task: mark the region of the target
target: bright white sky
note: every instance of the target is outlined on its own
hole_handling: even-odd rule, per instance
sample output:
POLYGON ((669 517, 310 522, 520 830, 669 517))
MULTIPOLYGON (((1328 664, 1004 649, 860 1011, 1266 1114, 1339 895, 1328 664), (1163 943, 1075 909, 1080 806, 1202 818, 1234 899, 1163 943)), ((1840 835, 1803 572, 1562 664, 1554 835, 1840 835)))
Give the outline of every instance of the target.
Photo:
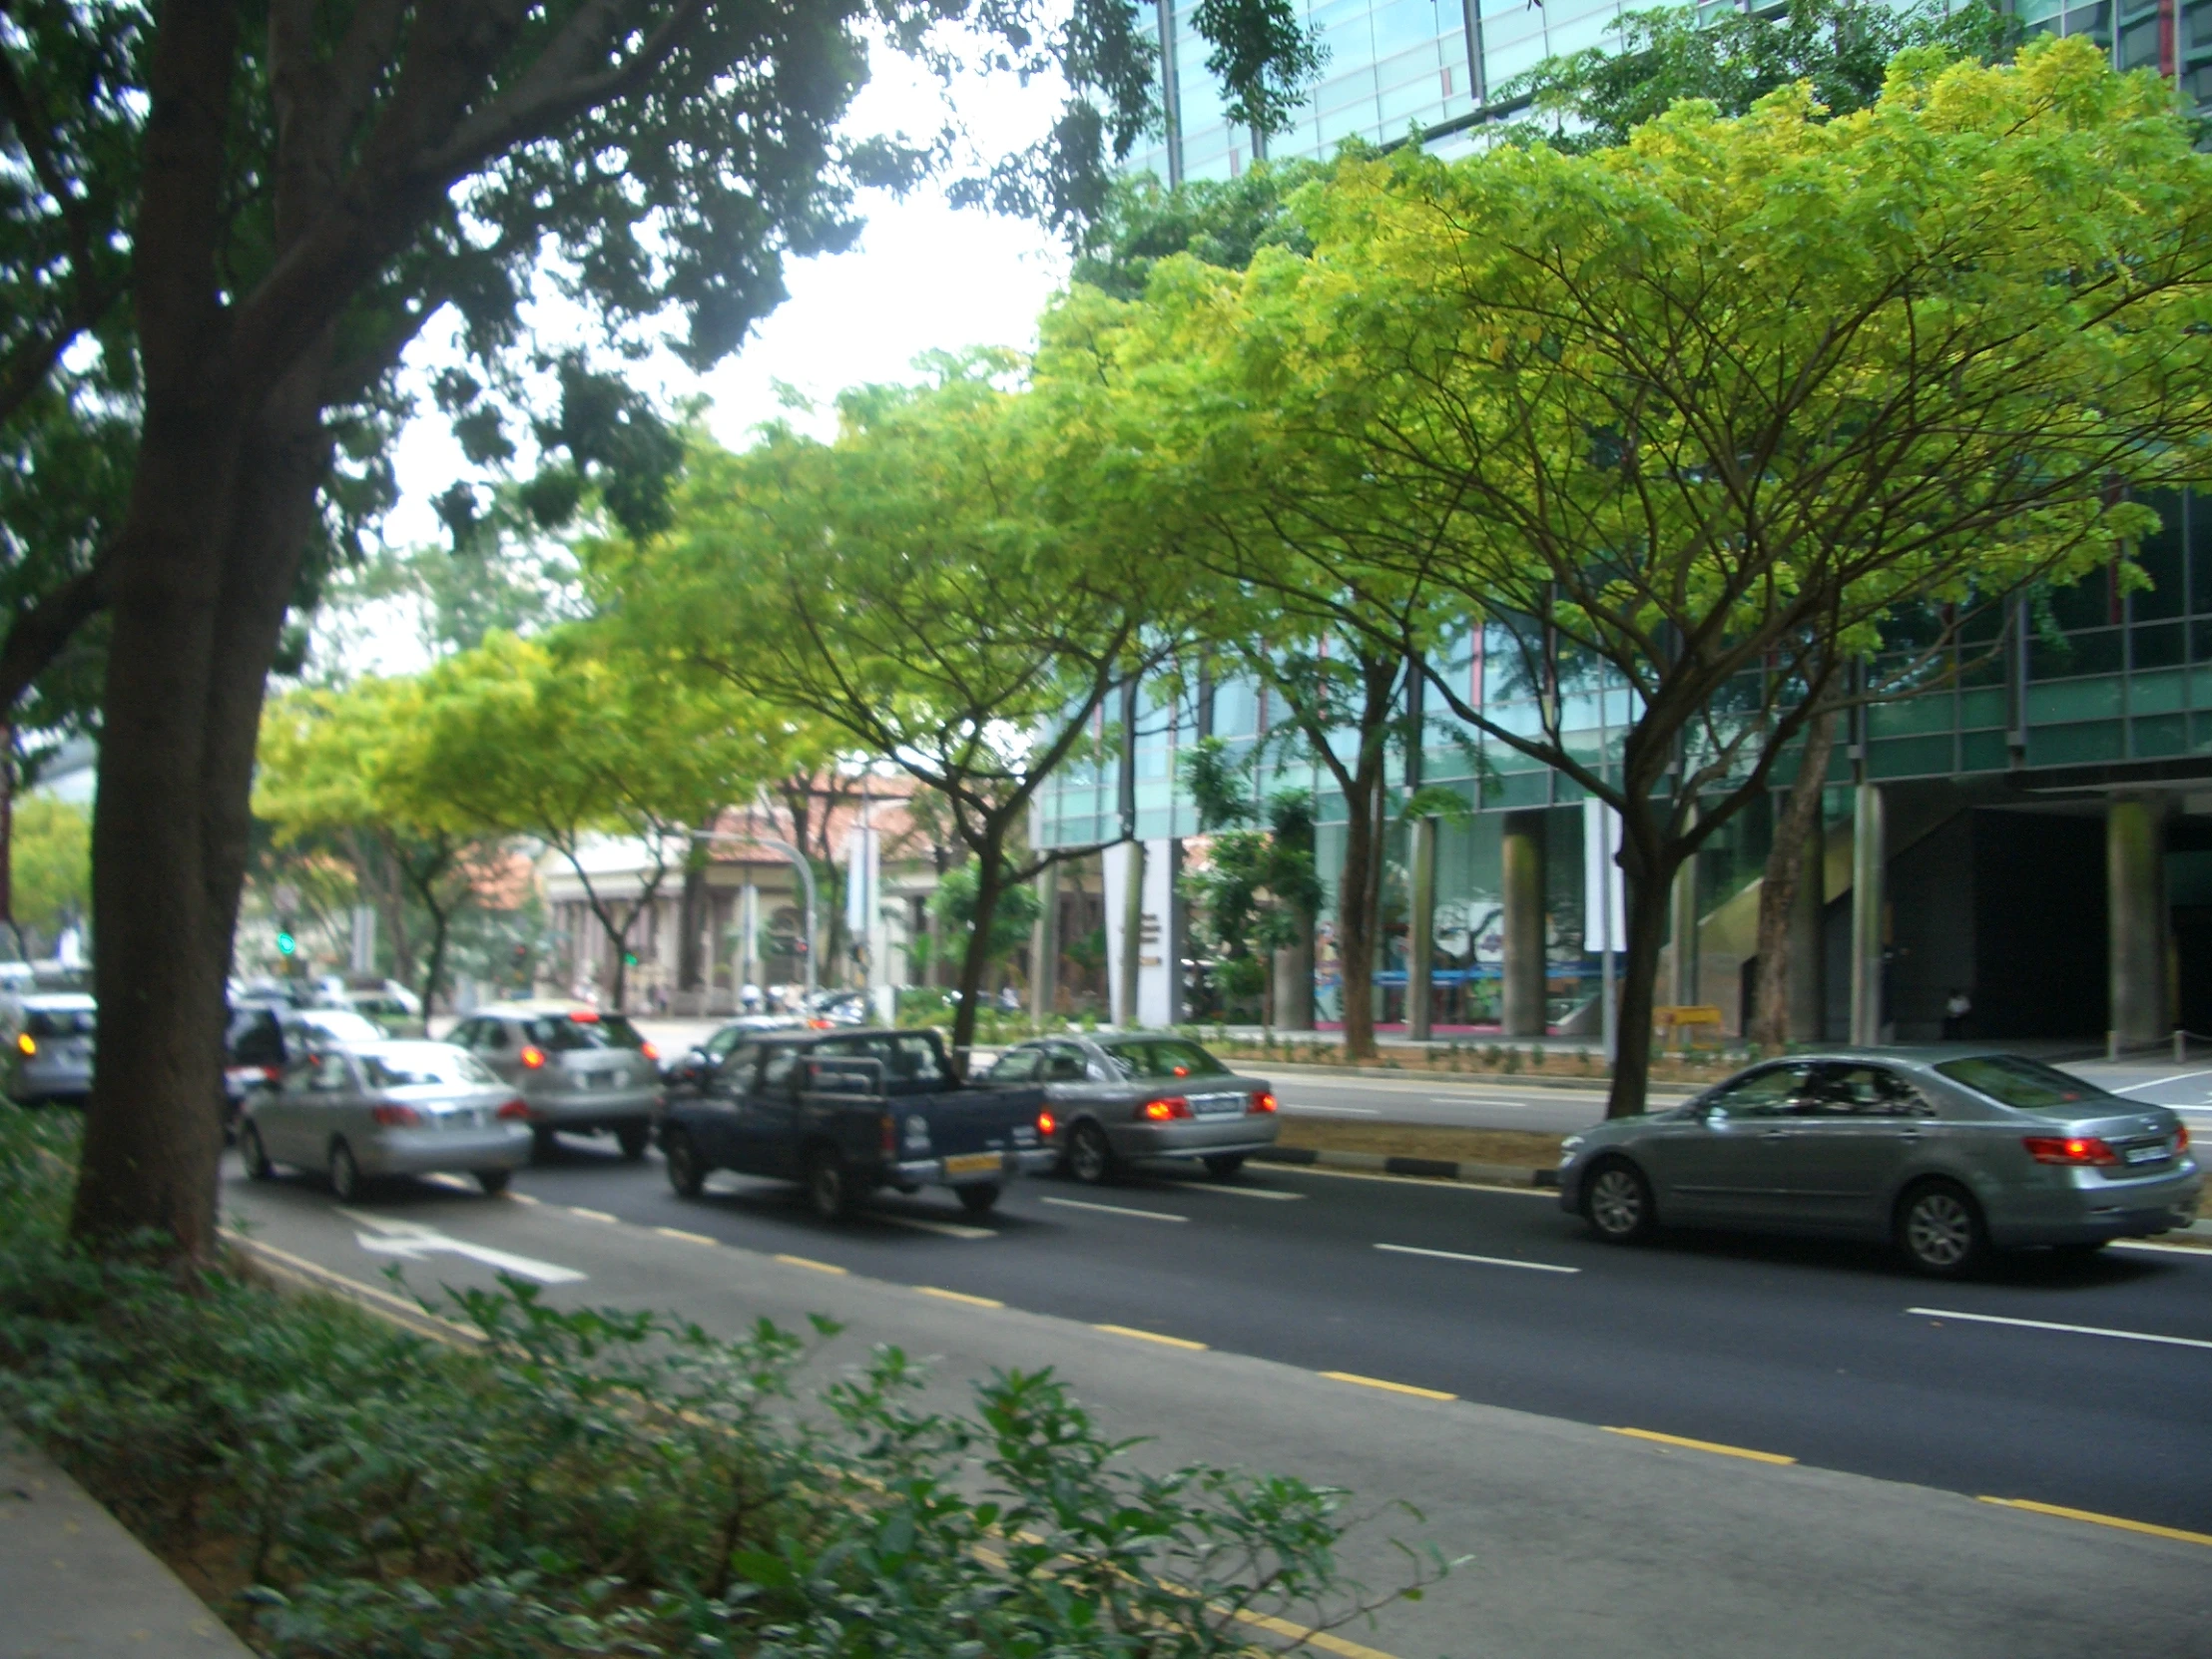
MULTIPOLYGON (((710 425, 721 442, 739 446, 755 426, 779 416, 810 424, 781 406, 775 386, 782 381, 821 405, 848 385, 912 378, 911 360, 924 351, 978 345, 1033 346, 1036 316, 1067 274, 1066 249, 1041 228, 972 210, 953 210, 933 188, 904 201, 873 194, 862 205, 867 228, 850 254, 787 264, 789 300, 759 325, 742 351, 702 378, 664 354, 643 366, 640 379, 666 400, 704 392, 712 401, 710 425)), ((443 536, 429 500, 467 470, 439 419, 415 420, 398 444, 395 458, 402 499, 385 524, 385 539, 401 548, 443 536)), ((1058 83, 1021 86, 1004 76, 958 83, 950 96, 978 145, 996 154, 1024 145, 1043 132, 1061 104, 1058 83)), ((857 100, 849 124, 854 133, 935 130, 941 90, 894 52, 877 51, 875 77, 857 100)), ((354 618, 339 652, 356 671, 404 672, 421 665, 409 618, 394 611, 354 618)), ((449 331, 433 327, 409 354, 408 367, 424 408, 428 379, 454 356, 449 331)))

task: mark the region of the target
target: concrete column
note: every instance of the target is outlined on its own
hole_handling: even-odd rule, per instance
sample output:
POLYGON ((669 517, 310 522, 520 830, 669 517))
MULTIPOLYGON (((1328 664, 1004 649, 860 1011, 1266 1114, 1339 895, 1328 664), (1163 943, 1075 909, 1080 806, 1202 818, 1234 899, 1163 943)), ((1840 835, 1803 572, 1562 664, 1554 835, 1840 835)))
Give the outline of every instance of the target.
POLYGON ((1823 1041, 1825 1017, 1825 833, 1817 816, 1805 843, 1796 898, 1791 914, 1788 944, 1789 970, 1789 1035, 1792 1041, 1815 1042, 1823 1041))
POLYGON ((2146 1046, 2164 1041, 2170 1034, 2168 1007, 2163 803, 2158 797, 2115 795, 2107 803, 2107 894, 2109 945, 2109 1030, 2122 1046, 2146 1046))
POLYGON ((1677 1006, 1700 1005, 1699 858, 1694 852, 1679 865, 1673 881, 1670 911, 1670 1001, 1677 1006))
POLYGON ((1862 781, 1855 787, 1851 958, 1851 1043, 1862 1045, 1880 1044, 1884 1024, 1883 981, 1886 851, 1884 805, 1880 786, 1862 781))
POLYGON ((1502 1026, 1506 1037, 1541 1036, 1545 1030, 1544 815, 1540 810, 1505 814, 1501 837, 1502 961, 1502 1026))
POLYGON ((734 1005, 740 1003, 745 985, 759 983, 758 946, 759 922, 759 889, 749 875, 741 890, 738 909, 738 925, 739 935, 735 957, 736 984, 733 988, 734 1005))
POLYGON ((1040 1026, 1052 1020, 1056 1013, 1058 960, 1060 950, 1059 863, 1052 863, 1038 873, 1037 882, 1040 907, 1031 942, 1031 1018, 1040 1026))
POLYGON ((1141 1026, 1139 1003, 1142 981, 1142 941, 1146 876, 1146 847, 1144 841, 1134 838, 1124 843, 1123 916, 1120 939, 1121 1023, 1129 1027, 1141 1026))
POLYGON ((1409 919, 1407 951, 1406 1032, 1413 1041, 1429 1041, 1431 1029, 1433 946, 1437 821, 1423 817, 1415 820, 1410 827, 1409 919))
POLYGON ((1315 966, 1313 936, 1309 929, 1300 941, 1275 951, 1272 961, 1275 1023, 1278 1030, 1310 1032, 1315 1028, 1314 995, 1315 966))

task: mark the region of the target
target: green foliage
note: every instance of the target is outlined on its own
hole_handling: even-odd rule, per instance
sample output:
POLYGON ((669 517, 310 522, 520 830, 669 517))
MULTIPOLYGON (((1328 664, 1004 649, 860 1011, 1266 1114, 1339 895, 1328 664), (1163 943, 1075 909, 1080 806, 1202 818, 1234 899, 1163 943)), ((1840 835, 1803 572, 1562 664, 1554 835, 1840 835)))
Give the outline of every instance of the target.
POLYGON ((1197 0, 1190 23, 1210 47, 1205 66, 1227 94, 1225 121, 1268 137, 1289 130, 1328 57, 1317 32, 1302 24, 1291 0, 1197 0))
POLYGON ((12 839, 9 849, 14 920, 51 938, 67 923, 84 920, 90 913, 91 839, 89 815, 80 807, 45 796, 29 795, 13 803, 12 839))
POLYGON ((762 1322, 732 1341, 675 1316, 553 1308, 522 1283, 457 1296, 445 1308, 485 1340, 448 1347, 322 1297, 281 1297, 231 1270, 180 1276, 129 1253, 98 1261, 61 1242, 74 1125, 0 1106, 0 1405, 160 1551, 237 1590, 219 1610, 275 1659, 362 1659, 405 1652, 479 1659, 573 1651, 628 1655, 964 1656, 981 1653, 1166 1659, 1248 1651, 1243 1611, 1315 1624, 1375 1603, 1337 1569, 1343 1492, 1200 1465, 1157 1476, 1137 1470, 1048 1373, 1000 1373, 978 1386, 972 1415, 923 1408, 920 1369, 894 1349, 803 1395, 802 1365, 837 1327, 817 1319, 811 1339, 762 1322))
MULTIPOLYGON (((976 863, 970 859, 945 872, 929 896, 928 907, 941 926, 948 957, 964 958, 975 923, 979 876, 976 863)), ((1030 883, 1013 881, 1008 868, 993 910, 985 950, 985 962, 996 967, 1029 942, 1033 925, 1042 910, 1042 901, 1030 883)))
POLYGON ((1281 246, 1303 254, 1311 249, 1290 204, 1295 191, 1329 172, 1324 164, 1291 160, 1258 164, 1231 180, 1195 180, 1170 188, 1149 173, 1117 178, 1104 213, 1088 231, 1071 272, 1071 280, 1125 299, 1141 298, 1153 269, 1164 259, 1183 254, 1210 266, 1244 270, 1261 248, 1281 246))

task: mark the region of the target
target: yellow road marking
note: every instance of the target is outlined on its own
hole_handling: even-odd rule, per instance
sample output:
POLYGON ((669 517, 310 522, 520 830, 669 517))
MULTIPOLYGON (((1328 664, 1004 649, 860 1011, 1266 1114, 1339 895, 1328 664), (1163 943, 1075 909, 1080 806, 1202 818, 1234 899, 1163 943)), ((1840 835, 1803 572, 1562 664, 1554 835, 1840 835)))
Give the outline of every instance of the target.
POLYGON ((1777 1465, 1791 1465, 1799 1460, 1793 1456, 1686 1437, 1634 1427, 1608 1426, 1605 1431, 1658 1443, 1777 1465))
POLYGON ((720 1241, 710 1236, 668 1227, 655 1227, 653 1231, 662 1236, 684 1242, 708 1246, 718 1245, 720 1241))
POLYGON ((580 1218, 603 1223, 613 1224, 618 1222, 618 1218, 613 1214, 581 1207, 570 1206, 568 1209, 570 1214, 580 1218))
POLYGON ((1203 1343, 1111 1324, 1097 1324, 1092 1328, 1105 1333, 1188 1351, 1204 1351, 1209 1346, 1203 1343))
POLYGON ((1329 1633, 1270 1615, 1237 1609, 1234 1616, 1241 1622, 1298 1640, 1307 1646, 1340 1655, 1345 1659, 1396 1659, 1393 1655, 1329 1633))
POLYGON ((842 1267, 799 1256, 779 1253, 772 1258, 777 1262, 837 1276, 845 1276, 849 1270, 842 1267))
POLYGON ((1458 1397, 1454 1393, 1343 1372, 1330 1371, 1319 1374, 1330 1380, 1434 1400, 1451 1400, 1458 1397))
POLYGON ((1978 1501, 2200 1545, 2212 1546, 2212 1535, 2031 1500, 1983 1496, 1978 1501))
POLYGON ((992 1309, 1002 1309, 1005 1305, 1001 1301, 934 1287, 916 1286, 916 1293, 933 1298, 966 1305, 992 1309))

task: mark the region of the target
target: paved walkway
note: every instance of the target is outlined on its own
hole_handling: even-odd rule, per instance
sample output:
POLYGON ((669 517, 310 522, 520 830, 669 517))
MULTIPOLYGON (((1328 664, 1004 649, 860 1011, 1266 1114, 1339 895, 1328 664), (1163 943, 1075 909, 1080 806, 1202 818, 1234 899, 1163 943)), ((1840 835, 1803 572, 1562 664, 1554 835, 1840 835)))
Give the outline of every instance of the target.
POLYGON ((252 1654, 210 1609, 63 1470, 10 1429, 0 1425, 0 1659, 252 1659, 252 1654))

